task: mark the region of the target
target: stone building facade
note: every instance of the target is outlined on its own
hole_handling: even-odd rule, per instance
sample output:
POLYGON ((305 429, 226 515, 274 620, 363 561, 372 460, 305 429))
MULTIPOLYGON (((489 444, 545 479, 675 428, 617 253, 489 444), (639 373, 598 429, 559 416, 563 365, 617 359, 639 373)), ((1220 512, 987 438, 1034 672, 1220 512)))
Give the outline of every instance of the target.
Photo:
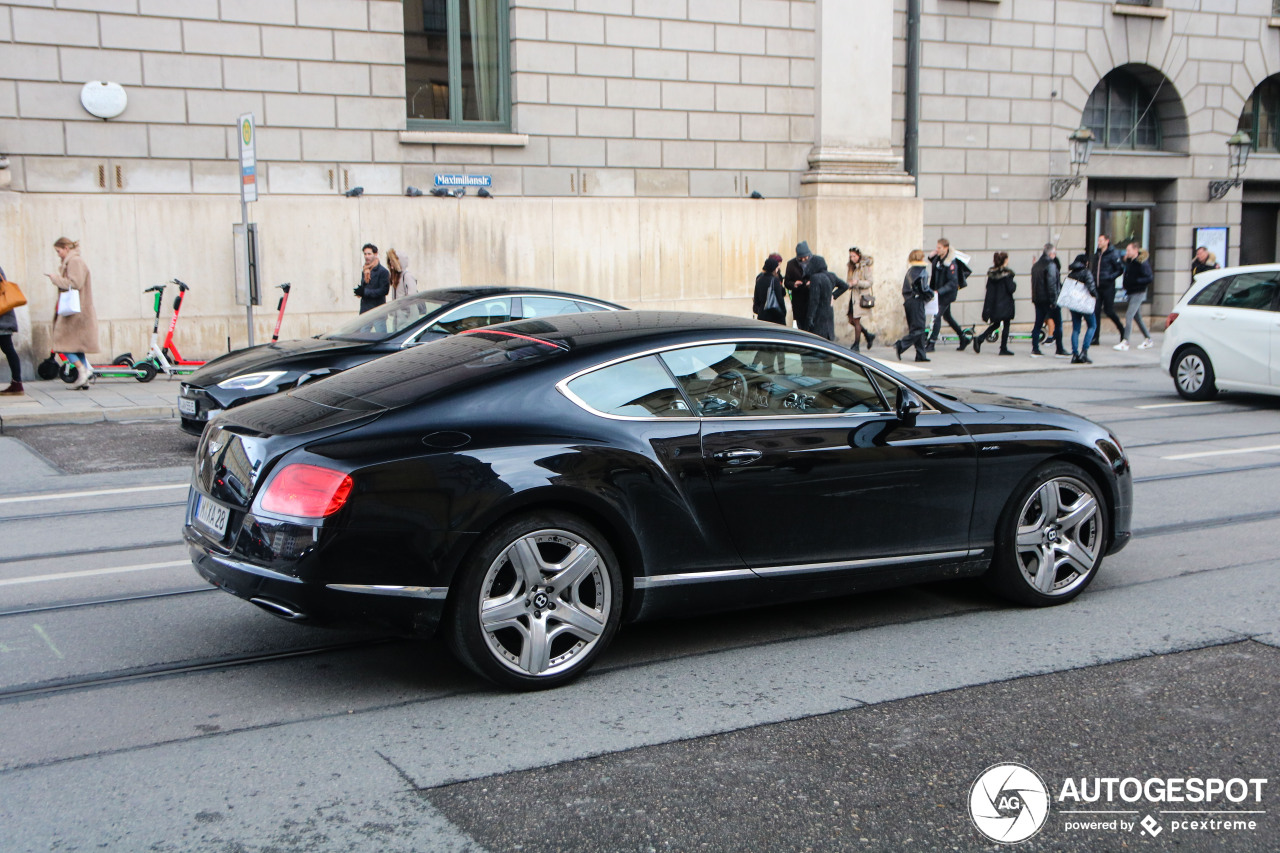
MULTIPOLYGON (((984 270, 994 249, 1007 250, 1024 281, 1036 248, 1050 239, 1068 256, 1086 248, 1097 222, 1141 223, 1159 272, 1152 313, 1161 315, 1184 286, 1194 227, 1228 226, 1230 263, 1240 256, 1243 220, 1260 234, 1280 209, 1280 162, 1275 145, 1250 160, 1244 185, 1209 203, 1208 182, 1226 177, 1226 147, 1256 89, 1280 70, 1280 39, 1268 0, 1167 0, 1132 6, 1100 0, 922 0, 918 27, 908 27, 909 0, 250 0, 25 0, 0 4, 0 184, 0 263, 32 293, 22 340, 33 354, 43 351, 53 296, 40 273, 54 266, 51 242, 62 234, 83 241, 110 352, 142 349, 151 324, 143 288, 176 276, 194 286, 183 313, 184 353, 213 354, 246 341, 244 309, 235 306, 231 225, 239 220, 236 116, 256 116, 260 198, 249 210, 262 231, 262 283, 294 282, 285 334, 312 335, 351 313, 360 245, 369 240, 409 255, 422 285, 522 282, 593 294, 632 305, 748 314, 751 283, 764 257, 806 239, 838 269, 851 243, 877 256, 879 305, 874 323, 890 335, 899 329, 898 288, 908 251, 946 235, 984 270), (1149 98, 1132 139, 1097 147, 1080 186, 1058 202, 1049 200, 1050 179, 1069 173, 1067 137, 1081 123, 1100 85, 1149 98), (478 122, 422 120, 423 102, 488 90, 499 107, 478 122), (487 176, 494 199, 405 197, 406 187, 430 188, 438 175, 487 176), (118 83, 129 97, 123 114, 103 121, 81 106, 81 89, 92 80, 118 83), (449 73, 419 63, 424 28, 450 37, 449 73), (908 57, 919 55, 918 91, 909 91, 908 57), (908 125, 910 101, 919 103, 918 121, 908 125)), ((979 319, 981 278, 957 307, 963 323, 979 319)), ((273 325, 273 299, 255 312, 258 339, 273 325)))

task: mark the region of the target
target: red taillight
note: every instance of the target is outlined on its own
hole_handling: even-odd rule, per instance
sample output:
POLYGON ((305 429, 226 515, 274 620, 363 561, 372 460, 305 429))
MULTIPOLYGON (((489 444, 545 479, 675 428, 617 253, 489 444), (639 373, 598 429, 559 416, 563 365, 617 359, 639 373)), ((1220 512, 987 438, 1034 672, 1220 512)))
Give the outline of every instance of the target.
POLYGON ((1168 315, 1166 323, 1166 330, 1175 320, 1179 316, 1177 312, 1173 312, 1168 315))
POLYGON ((353 485, 352 477, 342 472, 318 466, 297 463, 287 465, 275 475, 261 499, 260 506, 264 511, 302 517, 326 517, 336 512, 345 504, 353 485))

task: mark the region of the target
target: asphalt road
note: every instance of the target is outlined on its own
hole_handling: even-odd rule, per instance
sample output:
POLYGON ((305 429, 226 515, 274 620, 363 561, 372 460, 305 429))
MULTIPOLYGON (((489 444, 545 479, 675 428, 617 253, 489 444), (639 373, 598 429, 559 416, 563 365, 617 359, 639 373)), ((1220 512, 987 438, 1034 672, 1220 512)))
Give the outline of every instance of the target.
POLYGON ((962 383, 1060 404, 1113 426, 1135 461, 1135 542, 1107 561, 1092 588, 1069 606, 1033 611, 1004 605, 975 582, 941 584, 703 619, 628 626, 594 672, 570 687, 534 695, 510 695, 485 686, 453 664, 440 646, 287 625, 201 583, 178 540, 191 440, 164 423, 15 430, 0 445, 0 849, 157 851, 696 850, 995 849, 969 819, 970 787, 990 765, 1018 761, 1041 775, 1054 801, 1042 828, 1022 850, 1277 850, 1280 845, 1276 808, 1280 623, 1274 533, 1280 509, 1280 399, 1237 397, 1187 406, 1157 370, 1093 369, 1061 373, 989 376, 962 383), (1267 778, 1258 801, 1074 803, 1057 800, 1066 779, 1267 778), (1253 829, 1176 828, 1175 822, 1254 821, 1253 829))

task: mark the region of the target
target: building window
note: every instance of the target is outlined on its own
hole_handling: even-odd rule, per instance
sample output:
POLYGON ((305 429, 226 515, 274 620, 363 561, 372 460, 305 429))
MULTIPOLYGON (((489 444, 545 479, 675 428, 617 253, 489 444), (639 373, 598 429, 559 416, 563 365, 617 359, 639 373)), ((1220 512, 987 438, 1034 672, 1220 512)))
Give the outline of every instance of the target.
POLYGON ((405 61, 407 126, 411 129, 431 129, 492 130, 509 128, 508 0, 404 0, 405 61))
POLYGON ((1093 91, 1084 109, 1083 121, 1094 133, 1101 147, 1109 149, 1151 150, 1160 149, 1161 139, 1160 122, 1153 94, 1132 75, 1120 70, 1114 70, 1107 75, 1093 91))
POLYGON ((1280 74, 1267 79, 1257 86, 1245 104, 1239 120, 1238 129, 1249 134, 1252 140, 1253 150, 1269 153, 1280 153, 1280 128, 1276 127, 1280 119, 1280 74))

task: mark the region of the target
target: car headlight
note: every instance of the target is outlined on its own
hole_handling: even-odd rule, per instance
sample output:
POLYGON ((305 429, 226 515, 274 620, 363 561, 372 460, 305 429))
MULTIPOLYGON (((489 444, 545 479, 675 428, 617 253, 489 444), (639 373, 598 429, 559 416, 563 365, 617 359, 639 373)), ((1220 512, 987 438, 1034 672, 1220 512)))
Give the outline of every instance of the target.
POLYGON ((240 375, 219 383, 217 387, 225 389, 254 390, 260 389, 274 382, 286 374, 283 370, 272 372, 260 372, 240 375))

